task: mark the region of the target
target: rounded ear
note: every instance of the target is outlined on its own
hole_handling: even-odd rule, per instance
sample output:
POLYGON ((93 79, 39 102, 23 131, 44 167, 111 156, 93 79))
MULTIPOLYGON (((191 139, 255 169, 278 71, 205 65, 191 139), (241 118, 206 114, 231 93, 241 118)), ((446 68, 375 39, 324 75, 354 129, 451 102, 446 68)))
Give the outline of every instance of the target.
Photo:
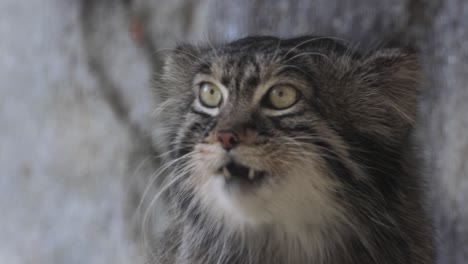
POLYGON ((379 51, 368 58, 366 64, 371 65, 376 78, 373 84, 380 91, 384 98, 384 104, 391 109, 401 118, 401 122, 404 122, 413 124, 416 116, 416 110, 417 98, 422 80, 422 74, 419 57, 416 53, 399 49, 389 49, 379 51))
POLYGON ((354 76, 356 76, 354 86, 361 91, 353 90, 350 96, 354 93, 354 98, 351 103, 354 104, 348 108, 355 112, 349 114, 354 121, 356 129, 361 132, 393 141, 398 142, 407 135, 410 128, 414 125, 416 116, 418 92, 422 81, 422 75, 419 58, 416 53, 398 49, 385 49, 376 52, 366 57, 359 62, 353 70, 354 76))
POLYGON ((201 51, 195 46, 188 44, 182 44, 166 53, 163 59, 163 64, 161 73, 155 73, 155 79, 156 93, 161 99, 165 100, 186 90, 187 90, 194 73, 194 66, 198 63, 203 62, 201 55, 201 51))

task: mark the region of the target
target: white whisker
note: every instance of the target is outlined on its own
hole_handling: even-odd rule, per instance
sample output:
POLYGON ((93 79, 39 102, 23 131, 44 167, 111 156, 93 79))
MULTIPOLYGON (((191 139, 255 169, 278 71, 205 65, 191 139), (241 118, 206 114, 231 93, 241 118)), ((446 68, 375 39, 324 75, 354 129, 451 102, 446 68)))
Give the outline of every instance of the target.
POLYGON ((347 42, 344 40, 339 38, 333 37, 315 37, 302 42, 290 49, 283 57, 287 57, 288 54, 297 48, 305 44, 309 43, 313 41, 316 41, 324 39, 332 39, 347 42))
POLYGON ((162 48, 153 52, 153 54, 164 51, 175 51, 183 53, 192 57, 200 61, 206 65, 210 66, 209 62, 187 51, 179 49, 171 48, 162 48))

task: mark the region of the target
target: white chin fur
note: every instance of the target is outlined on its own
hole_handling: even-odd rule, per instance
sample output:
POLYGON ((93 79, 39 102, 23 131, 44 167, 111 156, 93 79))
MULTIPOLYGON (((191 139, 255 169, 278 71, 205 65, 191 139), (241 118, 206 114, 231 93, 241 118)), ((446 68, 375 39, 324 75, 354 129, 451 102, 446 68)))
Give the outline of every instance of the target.
POLYGON ((274 216, 265 205, 267 203, 262 199, 265 197, 272 197, 273 195, 266 182, 264 182, 259 186, 246 191, 241 189, 243 186, 237 186, 234 188, 226 188, 226 180, 222 177, 214 177, 209 180, 205 186, 206 199, 212 201, 214 214, 222 217, 224 221, 233 222, 240 225, 255 226, 263 224, 271 223, 275 217, 274 216))
POLYGON ((199 189, 200 201, 206 210, 218 221, 222 221, 232 228, 237 229, 245 227, 253 227, 266 224, 270 224, 282 226, 286 229, 293 231, 301 231, 296 229, 306 225, 314 225, 319 226, 328 222, 334 218, 330 216, 341 211, 335 203, 330 199, 328 190, 333 186, 324 186, 313 181, 303 181, 303 176, 298 179, 297 175, 284 175, 290 178, 278 181, 267 179, 258 186, 247 191, 237 188, 226 188, 226 183, 225 178, 221 175, 210 176, 203 186, 199 189))
POLYGON ((221 167, 225 157, 224 151, 220 148, 212 146, 200 147, 196 175, 191 175, 196 178, 195 189, 200 202, 207 212, 217 221, 222 221, 234 229, 265 224, 272 224, 284 226, 288 229, 308 225, 320 225, 333 219, 332 215, 340 212, 339 205, 333 202, 330 190, 337 186, 330 179, 314 161, 307 164, 299 164, 289 169, 287 174, 281 175, 266 175, 260 184, 252 188, 242 189, 242 186, 233 186, 236 188, 226 188, 226 180, 220 171, 218 176, 215 171, 221 167))
POLYGON ((261 223, 267 222, 271 217, 268 213, 262 210, 259 210, 259 205, 254 193, 246 193, 236 189, 232 189, 228 190, 225 186, 226 182, 225 178, 220 175, 210 178, 201 191, 202 191, 206 203, 211 205, 207 209, 211 211, 214 216, 222 218, 225 221, 231 222, 237 225, 252 225, 254 226, 261 223))

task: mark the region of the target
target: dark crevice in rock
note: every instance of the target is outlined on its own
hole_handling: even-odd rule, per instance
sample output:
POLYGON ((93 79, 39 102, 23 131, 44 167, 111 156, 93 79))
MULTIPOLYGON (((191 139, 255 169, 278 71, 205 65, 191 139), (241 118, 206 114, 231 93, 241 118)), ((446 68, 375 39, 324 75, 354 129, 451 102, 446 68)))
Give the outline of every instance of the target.
POLYGON ((129 124, 130 122, 128 115, 128 108, 119 92, 108 77, 104 67, 97 57, 95 56, 90 37, 93 33, 93 20, 92 18, 94 9, 95 1, 91 0, 83 0, 82 3, 81 18, 83 38, 87 54, 88 64, 91 70, 91 72, 96 78, 99 84, 98 87, 102 92, 104 97, 118 118, 123 122, 129 124))
POLYGON ((146 146, 150 153, 156 153, 156 151, 152 146, 152 142, 147 132, 142 131, 141 127, 129 118, 129 107, 120 91, 117 84, 114 83, 109 76, 105 66, 96 52, 99 52, 94 47, 92 39, 93 34, 97 34, 94 31, 94 15, 97 5, 111 5, 119 4, 114 1, 104 1, 82 0, 81 17, 83 39, 87 57, 88 64, 91 71, 98 83, 97 87, 101 92, 104 98, 118 119, 129 128, 132 134, 140 141, 142 146, 146 146))
MULTIPOLYGON (((142 200, 143 191, 151 181, 149 177, 160 167, 160 161, 158 157, 158 153, 152 140, 150 131, 144 131, 138 123, 131 119, 129 113, 131 109, 125 99, 120 86, 113 82, 102 58, 98 52, 100 51, 95 46, 93 36, 101 33, 96 28, 95 19, 98 14, 98 9, 104 5, 106 12, 111 12, 116 5, 125 4, 130 5, 132 2, 122 3, 114 1, 104 1, 82 0, 81 15, 82 36, 86 53, 88 63, 91 73, 95 78, 97 82, 97 87, 100 91, 105 101, 109 106, 117 119, 129 130, 130 136, 133 142, 133 147, 128 154, 128 176, 125 184, 126 190, 125 219, 128 223, 128 228, 129 236, 139 243, 142 239, 141 218, 141 213, 138 206, 142 200)), ((151 42, 145 40, 146 49, 152 49, 151 42)), ((128 12, 129 8, 124 6, 124 10, 128 12)), ((143 208, 148 205, 143 203, 143 208)))

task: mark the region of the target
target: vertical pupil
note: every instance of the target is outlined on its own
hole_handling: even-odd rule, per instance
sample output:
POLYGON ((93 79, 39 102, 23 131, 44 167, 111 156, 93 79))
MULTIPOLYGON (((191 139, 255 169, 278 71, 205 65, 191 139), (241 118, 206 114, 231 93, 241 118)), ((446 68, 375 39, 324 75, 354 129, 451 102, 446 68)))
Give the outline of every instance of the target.
POLYGON ((214 89, 210 89, 209 93, 212 95, 215 93, 214 89))
POLYGON ((283 91, 279 91, 278 95, 279 97, 283 97, 284 93, 283 91))

